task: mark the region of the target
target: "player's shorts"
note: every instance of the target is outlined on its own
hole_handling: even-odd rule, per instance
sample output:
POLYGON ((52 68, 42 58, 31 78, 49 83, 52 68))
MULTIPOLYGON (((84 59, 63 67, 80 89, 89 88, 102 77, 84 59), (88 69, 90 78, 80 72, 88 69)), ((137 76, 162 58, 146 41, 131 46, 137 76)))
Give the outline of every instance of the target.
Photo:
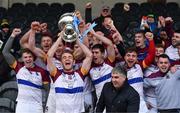
POLYGON ((42 105, 34 103, 32 104, 33 103, 28 103, 28 101, 24 102, 18 101, 16 107, 16 112, 14 113, 43 113, 43 109, 42 105))

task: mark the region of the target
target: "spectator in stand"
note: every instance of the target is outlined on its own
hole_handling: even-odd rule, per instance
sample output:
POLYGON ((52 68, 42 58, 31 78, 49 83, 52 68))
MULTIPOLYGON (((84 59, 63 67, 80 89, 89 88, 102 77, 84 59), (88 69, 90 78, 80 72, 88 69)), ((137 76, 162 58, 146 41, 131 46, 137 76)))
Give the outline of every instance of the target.
POLYGON ((1 32, 3 37, 1 38, 3 38, 7 41, 10 35, 10 27, 7 19, 3 19, 1 25, 1 32))
POLYGON ((174 32, 173 27, 173 21, 171 17, 168 17, 164 18, 163 16, 159 16, 159 21, 158 25, 160 26, 159 30, 160 29, 159 37, 158 35, 159 38, 157 38, 155 37, 157 41, 155 41, 156 45, 158 41, 160 42, 157 44, 161 44, 160 43, 164 45, 165 48, 169 47, 171 44, 171 39, 173 35, 174 32))
POLYGON ((9 80, 10 78, 11 77, 9 72, 11 71, 11 68, 9 67, 2 54, 2 49, 3 51, 4 46, 6 43, 10 35, 9 36, 10 32, 10 27, 6 19, 3 19, 0 27, 0 85, 9 80))
MULTIPOLYGON (((3 19, 0 28, 1 26, 0 31, 0 53, 1 53, 4 46, 11 34, 10 27, 10 26, 7 19, 3 19)), ((21 57, 19 56, 20 44, 19 46, 20 35, 17 37, 16 37, 13 43, 13 48, 12 46, 11 51, 14 57, 15 56, 17 58, 21 57)))
POLYGON ((109 112, 126 113, 130 113, 132 112, 137 113, 139 109, 140 99, 139 95, 134 88, 133 88, 128 84, 127 79, 127 75, 125 70, 119 66, 114 68, 113 67, 111 74, 112 81, 110 82, 105 83, 105 84, 103 87, 100 98, 97 104, 96 112, 99 113, 103 113, 103 112, 106 107, 106 112, 111 113, 109 112))
MULTIPOLYGON (((180 69, 180 59, 177 60, 171 64, 172 68, 173 68, 172 71, 174 72, 178 69, 180 69)), ((178 49, 178 53, 180 57, 180 42, 176 44, 176 48, 178 49)))
POLYGON ((85 17, 86 24, 87 23, 91 22, 89 23, 94 22, 98 25, 94 28, 95 31, 104 29, 102 25, 103 21, 103 18, 106 16, 111 15, 111 11, 109 6, 106 6, 106 5, 102 7, 101 11, 100 16, 96 18, 93 20, 92 21, 91 11, 92 5, 90 2, 86 4, 85 17))
POLYGON ((160 113, 179 113, 180 107, 180 97, 179 99, 180 91, 180 85, 178 85, 180 82, 180 71, 179 69, 173 73, 170 70, 169 72, 170 66, 170 61, 169 57, 165 54, 163 54, 159 56, 158 60, 157 65, 160 71, 153 73, 146 78, 144 80, 144 88, 154 88, 155 94, 157 101, 157 108, 160 113))
POLYGON ((148 32, 145 35, 143 31, 138 31, 140 32, 135 33, 135 44, 138 51, 137 50, 138 54, 138 61, 139 61, 142 68, 143 69, 147 68, 153 61, 155 56, 155 46, 153 38, 154 37, 152 33, 148 32), (149 43, 149 45, 147 45, 146 41, 150 42, 149 43))
POLYGON ((172 45, 169 46, 165 51, 165 52, 169 57, 171 61, 171 63, 172 63, 177 60, 180 59, 180 57, 178 53, 178 49, 176 48, 176 44, 180 42, 180 30, 176 30, 174 33, 173 37, 172 38, 172 42, 171 40, 172 44, 172 45))
POLYGON ((152 32, 155 36, 158 34, 158 30, 160 29, 157 29, 161 26, 158 26, 158 22, 155 21, 155 16, 152 14, 148 14, 147 16, 147 20, 145 20, 145 24, 144 22, 143 26, 145 29, 143 30, 148 31, 152 32))
POLYGON ((111 16, 109 14, 107 17, 106 15, 103 19, 102 26, 103 24, 104 29, 100 31, 102 31, 104 33, 105 37, 109 38, 112 42, 113 41, 113 37, 119 37, 123 43, 123 41, 122 37, 119 32, 114 25, 114 23, 111 16))
MULTIPOLYGON (((144 34, 144 31, 139 31, 135 33, 135 43, 137 51, 138 59, 138 61, 140 65, 143 70, 152 64, 154 60, 155 54, 155 46, 153 38, 154 37, 152 33, 150 32, 146 32, 148 33, 144 34), (145 40, 148 40, 149 41, 149 45, 146 45, 145 40)), ((125 49, 122 42, 119 38, 115 37, 113 39, 115 43, 117 48, 119 51, 119 52, 123 58, 125 55, 125 49)))
POLYGON ((24 49, 24 51, 22 51, 22 59, 23 63, 18 62, 10 52, 13 42, 17 35, 21 34, 21 30, 17 28, 15 28, 10 36, 10 37, 5 45, 4 49, 3 50, 3 54, 7 62, 11 68, 15 70, 17 74, 16 75, 18 86, 18 93, 17 100, 16 113, 43 113, 44 110, 45 112, 45 106, 43 106, 42 101, 43 103, 42 94, 42 89, 44 88, 46 92, 46 99, 47 99, 49 88, 49 84, 50 80, 48 75, 49 75, 47 71, 41 68, 34 64, 35 57, 33 53, 28 49, 24 49))

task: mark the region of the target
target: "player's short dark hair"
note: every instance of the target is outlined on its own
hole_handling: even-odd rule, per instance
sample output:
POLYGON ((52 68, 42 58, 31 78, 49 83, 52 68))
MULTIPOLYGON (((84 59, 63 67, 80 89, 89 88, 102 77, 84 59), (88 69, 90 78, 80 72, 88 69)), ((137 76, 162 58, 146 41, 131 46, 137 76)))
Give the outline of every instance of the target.
POLYGON ((112 20, 112 16, 110 15, 106 15, 108 16, 104 16, 102 19, 102 22, 104 22, 105 18, 111 18, 112 20))
POLYGON ((138 30, 135 32, 135 36, 137 34, 142 34, 145 38, 145 31, 143 30, 138 30))
POLYGON ((23 50, 22 48, 20 52, 22 57, 23 53, 28 53, 32 54, 32 55, 35 60, 36 57, 34 53, 29 49, 27 48, 23 48, 23 50))
POLYGON ((135 52, 137 53, 137 49, 134 47, 130 47, 126 49, 125 54, 135 52))
POLYGON ((60 57, 60 61, 62 59, 62 55, 65 53, 68 53, 72 55, 74 60, 73 51, 69 48, 65 48, 67 49, 64 49, 60 57))
POLYGON ((96 44, 92 47, 92 51, 94 49, 99 49, 103 54, 105 51, 105 49, 103 45, 101 44, 96 44))
POLYGON ((168 55, 166 54, 161 54, 160 56, 159 54, 158 60, 161 58, 167 58, 170 62, 170 59, 168 55))

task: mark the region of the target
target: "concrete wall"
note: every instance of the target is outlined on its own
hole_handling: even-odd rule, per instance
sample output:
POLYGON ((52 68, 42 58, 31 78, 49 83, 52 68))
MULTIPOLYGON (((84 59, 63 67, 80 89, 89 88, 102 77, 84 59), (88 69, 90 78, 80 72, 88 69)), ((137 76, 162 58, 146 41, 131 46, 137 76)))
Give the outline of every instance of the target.
MULTIPOLYGON (((92 12, 93 16, 93 17, 98 16, 102 6, 105 5, 110 5, 108 6, 113 7, 114 4, 118 2, 122 2, 126 3, 133 2, 140 3, 148 1, 146 0, 43 0, 43 2, 51 4, 53 2, 57 2, 62 4, 70 2, 70 3, 74 3, 76 7, 76 9, 81 11, 82 15, 84 14, 85 5, 87 2, 91 2, 93 6, 92 12)), ((13 3, 19 2, 24 4, 28 2, 34 2, 38 4, 38 3, 42 3, 42 0, 1 0, 0 2, 0 6, 6 7, 6 8, 10 7, 13 3)), ((167 0, 167 2, 177 2, 179 5, 180 7, 180 0, 167 0)))

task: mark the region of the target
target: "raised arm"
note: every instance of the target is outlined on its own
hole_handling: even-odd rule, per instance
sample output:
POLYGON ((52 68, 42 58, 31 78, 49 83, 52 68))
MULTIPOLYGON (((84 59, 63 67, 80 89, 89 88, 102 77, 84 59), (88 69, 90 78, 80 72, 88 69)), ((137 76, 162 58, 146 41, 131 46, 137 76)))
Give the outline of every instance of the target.
POLYGON ((56 72, 57 72, 57 68, 56 67, 52 61, 53 61, 53 57, 58 47, 62 40, 61 37, 62 37, 62 33, 63 32, 59 33, 59 37, 49 50, 47 54, 48 58, 47 56, 47 63, 48 69, 50 73, 50 75, 54 77, 56 72))
POLYGON ((36 31, 32 30, 31 29, 28 41, 29 49, 38 57, 44 60, 45 62, 45 58, 46 54, 42 49, 35 46, 35 32, 36 31))
POLYGON ((104 43, 107 47, 107 53, 108 59, 112 62, 116 61, 115 60, 115 50, 113 44, 111 40, 105 37, 94 32, 94 30, 92 30, 92 34, 98 39, 104 43))
POLYGON ((2 53, 5 59, 12 69, 13 67, 15 66, 13 66, 16 61, 15 57, 10 53, 10 50, 11 48, 15 37, 21 33, 21 29, 16 28, 14 29, 13 30, 13 31, 5 45, 4 49, 3 49, 2 53))
POLYGON ((81 71, 81 73, 82 71, 85 76, 88 72, 91 66, 92 60, 92 53, 88 48, 88 47, 84 45, 84 44, 80 42, 79 37, 76 41, 76 42, 80 47, 84 53, 86 57, 85 58, 83 61, 81 71))
POLYGON ((155 56, 155 44, 153 38, 153 34, 151 32, 147 32, 145 35, 146 37, 149 41, 148 55, 146 57, 142 62, 140 62, 141 67, 144 69, 151 65, 154 60, 155 56))
POLYGON ((87 23, 91 23, 92 21, 92 13, 91 15, 92 10, 92 6, 91 2, 88 2, 85 7, 85 22, 87 23))
POLYGON ((46 53, 41 49, 35 46, 35 34, 38 30, 39 32, 40 23, 38 22, 32 22, 31 24, 31 28, 29 33, 28 44, 29 47, 28 48, 38 57, 42 59, 43 59, 44 62, 46 60, 45 55, 46 57, 46 53))
POLYGON ((30 30, 24 34, 20 40, 20 44, 22 48, 29 48, 28 39, 29 39, 30 31, 32 30, 30 30))
POLYGON ((122 37, 120 34, 116 33, 114 34, 112 35, 114 36, 112 36, 114 44, 116 44, 116 46, 119 52, 124 59, 125 53, 125 49, 122 39, 121 41, 122 37), (120 36, 119 37, 119 35, 120 35, 120 36))
POLYGON ((59 35, 59 37, 53 45, 52 45, 47 54, 48 54, 49 57, 53 57, 59 45, 62 41, 62 37, 61 39, 62 35, 62 32, 61 32, 57 35, 59 35))

